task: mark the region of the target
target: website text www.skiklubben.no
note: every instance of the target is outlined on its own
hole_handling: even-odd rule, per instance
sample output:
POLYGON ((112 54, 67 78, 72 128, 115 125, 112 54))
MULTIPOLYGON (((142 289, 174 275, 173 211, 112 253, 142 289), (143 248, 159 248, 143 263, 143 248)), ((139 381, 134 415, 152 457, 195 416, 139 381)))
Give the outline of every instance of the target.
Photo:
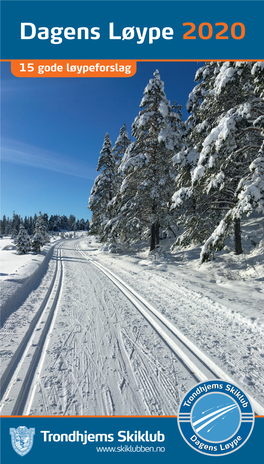
POLYGON ((134 445, 136 446, 130 445, 119 445, 121 446, 114 447, 112 446, 96 447, 96 451, 98 452, 105 453, 117 453, 126 452, 130 453, 135 452, 135 453, 140 452, 159 452, 164 453, 165 451, 165 447, 156 446, 156 447, 151 446, 149 447, 141 445, 134 445))

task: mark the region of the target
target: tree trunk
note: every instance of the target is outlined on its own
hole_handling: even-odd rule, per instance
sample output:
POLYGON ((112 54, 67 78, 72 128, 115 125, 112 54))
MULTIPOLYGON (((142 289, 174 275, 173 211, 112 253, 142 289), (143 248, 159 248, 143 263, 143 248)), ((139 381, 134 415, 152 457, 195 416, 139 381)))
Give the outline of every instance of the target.
POLYGON ((151 236, 150 247, 150 251, 154 250, 157 244, 159 244, 159 230, 160 226, 158 221, 157 221, 151 225, 151 236))
POLYGON ((155 249, 156 241, 156 223, 153 223, 151 226, 151 236, 150 251, 154 250, 155 249))
POLYGON ((243 250, 242 251, 241 233, 240 223, 240 219, 234 219, 234 232, 235 250, 235 254, 240 255, 238 254, 242 254, 243 250))
POLYGON ((159 222, 156 222, 155 226, 156 238, 156 244, 159 244, 159 229, 160 225, 159 227, 159 222))

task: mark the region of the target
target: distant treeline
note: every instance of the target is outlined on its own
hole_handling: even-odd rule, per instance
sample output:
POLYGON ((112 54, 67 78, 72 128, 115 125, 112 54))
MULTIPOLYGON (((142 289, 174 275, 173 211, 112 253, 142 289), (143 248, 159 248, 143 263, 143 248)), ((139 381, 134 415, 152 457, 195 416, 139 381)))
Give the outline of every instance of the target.
MULTIPOLYGON (((82 219, 78 219, 72 214, 68 217, 65 215, 51 215, 49 218, 48 214, 44 213, 42 217, 46 225, 48 232, 72 231, 79 230, 89 230, 89 220, 82 219)), ((2 235, 10 235, 14 236, 18 234, 20 225, 22 223, 30 236, 34 233, 35 225, 37 219, 37 215, 35 213, 34 217, 30 216, 26 216, 23 218, 19 215, 14 212, 12 218, 7 217, 4 215, 0 222, 0 229, 2 235)))

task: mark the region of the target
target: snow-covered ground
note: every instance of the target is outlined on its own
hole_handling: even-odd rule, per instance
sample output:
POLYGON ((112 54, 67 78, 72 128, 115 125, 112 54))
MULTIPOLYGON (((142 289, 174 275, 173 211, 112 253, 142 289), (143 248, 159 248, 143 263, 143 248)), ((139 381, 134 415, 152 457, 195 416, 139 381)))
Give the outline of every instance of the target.
MULTIPOLYGON (((34 271, 34 266, 31 270, 29 263, 34 264, 34 258, 32 254, 18 255, 16 250, 16 246, 10 237, 0 239, 0 258, 1 268, 0 277, 0 281, 8 279, 11 276, 20 274, 25 277, 25 269, 21 269, 27 267, 27 272, 31 275, 34 271)), ((42 260, 42 258, 38 256, 38 260, 42 260)))
MULTIPOLYGON (((17 355, 17 351, 49 288, 51 292, 43 314, 54 306, 54 317, 46 335, 47 337, 32 386, 34 393, 23 414, 156 414, 177 414, 179 402, 183 395, 197 381, 132 303, 108 277, 89 260, 102 264, 120 278, 146 300, 228 375, 260 403, 264 406, 264 318, 263 221, 259 218, 248 219, 243 231, 243 246, 246 253, 236 257, 231 250, 231 243, 209 263, 199 265, 199 247, 191 247, 183 252, 178 249, 170 251, 171 239, 163 240, 158 250, 152 253, 142 248, 134 251, 120 250, 115 253, 110 252, 92 237, 82 236, 74 240, 60 241, 46 251, 46 257, 33 255, 15 256, 15 250, 3 250, 7 244, 2 247, 1 254, 8 253, 13 264, 3 261, 2 272, 10 275, 0 285, 2 292, 9 292, 6 305, 10 313, 1 331, 2 374, 17 355), (38 259, 38 268, 30 278, 23 279, 37 263, 33 261, 38 259), (12 294, 16 286, 20 285, 21 291, 12 294), (27 292, 21 292, 28 284, 27 292)), ((2 413, 11 414, 21 380, 20 374, 13 379, 13 385, 4 400, 2 413)), ((42 315, 24 358, 30 359, 37 344, 37 333, 46 324, 42 315)))
MULTIPOLYGON (((39 254, 36 254, 32 252, 24 254, 17 254, 16 245, 11 236, 6 236, 0 239, 0 282, 7 280, 14 283, 14 291, 18 283, 21 283, 35 272, 40 265, 50 249, 58 240, 62 240, 60 234, 56 235, 50 237, 50 243, 44 246, 39 254)), ((75 234, 77 239, 78 238, 86 235, 88 232, 78 231, 75 234)), ((73 232, 65 232, 63 236, 67 239, 73 235, 73 232)))
POLYGON ((56 236, 50 239, 50 244, 46 245, 42 250, 40 254, 37 255, 33 253, 22 254, 18 254, 16 250, 16 246, 13 239, 9 236, 0 239, 0 282, 9 279, 11 275, 14 280, 19 279, 24 279, 29 276, 33 274, 47 253, 48 249, 60 238, 56 236))
POLYGON ((228 240, 224 249, 220 252, 216 253, 212 260, 201 265, 199 259, 201 250, 200 246, 181 247, 171 248, 175 238, 161 240, 158 249, 150 253, 147 246, 130 253, 126 250, 122 253, 119 246, 117 249, 118 253, 113 253, 114 247, 106 245, 94 244, 94 239, 90 237, 91 249, 90 253, 97 259, 113 267, 123 275, 124 273, 142 276, 143 270, 149 273, 148 279, 157 277, 169 282, 178 282, 184 287, 196 290, 216 302, 225 304, 227 311, 236 313, 257 325, 264 326, 264 308, 263 304, 264 294, 264 218, 257 216, 246 219, 242 225, 242 235, 243 255, 235 255, 232 236, 228 240))
POLYGON ((92 237, 81 243, 82 249, 87 251, 92 258, 102 263, 127 282, 149 301, 192 341, 229 374, 243 387, 264 402, 264 261, 263 220, 259 219, 248 220, 243 242, 245 253, 237 257, 228 246, 213 261, 199 265, 199 248, 191 247, 185 251, 175 249, 173 253, 168 253, 168 243, 160 246, 159 251, 151 254, 146 250, 131 254, 106 252, 105 247, 100 248, 92 237), (249 236, 257 245, 250 246, 249 236))

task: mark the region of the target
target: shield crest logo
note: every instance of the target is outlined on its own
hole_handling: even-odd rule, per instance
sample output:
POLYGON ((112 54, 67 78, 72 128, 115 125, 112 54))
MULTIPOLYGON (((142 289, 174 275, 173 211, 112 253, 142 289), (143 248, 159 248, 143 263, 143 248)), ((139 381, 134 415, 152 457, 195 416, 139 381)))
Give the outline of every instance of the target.
POLYGON ((15 452, 22 456, 26 455, 31 449, 33 445, 33 437, 35 433, 35 429, 33 428, 28 429, 28 428, 24 426, 21 426, 16 429, 14 428, 10 428, 10 432, 12 445, 15 452))

